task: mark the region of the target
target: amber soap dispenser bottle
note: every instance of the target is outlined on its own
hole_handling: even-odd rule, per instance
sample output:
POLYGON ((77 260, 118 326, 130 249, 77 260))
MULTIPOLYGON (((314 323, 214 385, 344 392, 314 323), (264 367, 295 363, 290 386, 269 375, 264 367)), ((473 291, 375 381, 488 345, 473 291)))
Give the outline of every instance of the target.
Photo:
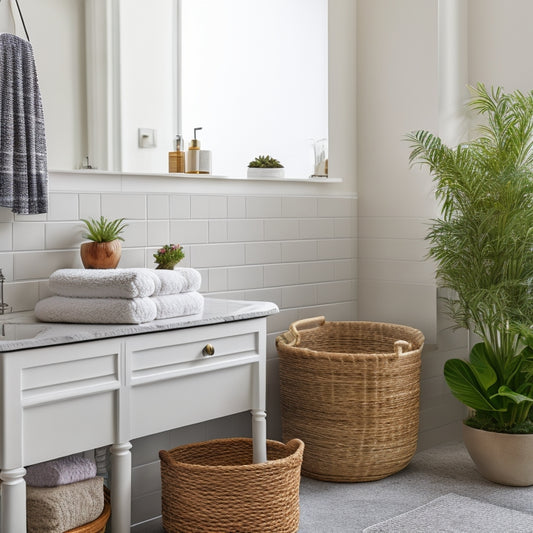
POLYGON ((185 160, 184 143, 182 135, 176 135, 174 143, 174 151, 168 153, 168 163, 169 173, 185 173, 185 160))

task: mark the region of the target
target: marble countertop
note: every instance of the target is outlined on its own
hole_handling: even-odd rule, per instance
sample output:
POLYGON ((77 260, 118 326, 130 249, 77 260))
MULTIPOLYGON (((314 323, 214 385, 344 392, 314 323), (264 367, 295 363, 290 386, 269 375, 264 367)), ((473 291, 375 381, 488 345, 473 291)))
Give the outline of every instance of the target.
POLYGON ((279 310, 275 303, 259 301, 247 301, 220 299, 206 297, 203 312, 198 314, 148 322, 143 324, 91 324, 47 323, 38 321, 32 311, 0 315, 0 353, 54 345, 64 344, 108 338, 199 326, 263 317, 277 313, 279 310))

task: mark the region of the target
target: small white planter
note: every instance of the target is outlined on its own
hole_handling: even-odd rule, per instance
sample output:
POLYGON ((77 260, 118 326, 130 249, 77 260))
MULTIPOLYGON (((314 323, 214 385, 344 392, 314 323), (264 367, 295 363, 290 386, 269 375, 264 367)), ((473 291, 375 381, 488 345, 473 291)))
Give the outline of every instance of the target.
POLYGON ((512 486, 528 486, 533 485, 533 434, 510 434, 491 432, 473 428, 463 424, 463 440, 468 451, 480 474, 485 478, 496 483, 512 486))
POLYGON ((247 167, 247 177, 258 178, 263 178, 267 179, 274 178, 284 178, 284 168, 261 168, 247 167))

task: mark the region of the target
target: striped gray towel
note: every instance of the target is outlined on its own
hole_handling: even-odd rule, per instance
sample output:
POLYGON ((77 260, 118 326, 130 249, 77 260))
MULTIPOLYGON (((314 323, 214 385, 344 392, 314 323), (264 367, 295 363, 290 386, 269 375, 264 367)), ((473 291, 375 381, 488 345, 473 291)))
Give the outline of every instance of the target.
POLYGON ((0 206, 11 208, 14 213, 23 214, 31 214, 46 213, 48 208, 48 180, 44 116, 31 43, 14 35, 3 33, 0 37, 0 206))

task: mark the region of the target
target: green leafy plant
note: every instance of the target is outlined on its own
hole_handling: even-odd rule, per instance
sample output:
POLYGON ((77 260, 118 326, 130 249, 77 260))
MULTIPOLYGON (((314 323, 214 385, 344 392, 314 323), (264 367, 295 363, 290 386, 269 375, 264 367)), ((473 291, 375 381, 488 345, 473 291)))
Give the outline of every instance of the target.
POLYGON ((445 145, 441 139, 426 131, 417 131, 406 136, 411 144, 410 162, 425 165, 432 175, 441 207, 441 217, 432 221, 427 238, 430 244, 429 256, 437 262, 436 274, 440 285, 450 290, 453 296, 446 299, 448 313, 457 327, 465 327, 477 334, 482 341, 473 347, 468 361, 453 359, 445 363, 444 376, 454 396, 475 411, 468 425, 500 432, 533 432, 533 425, 530 415, 533 402, 532 339, 529 327, 533 324, 533 91, 527 94, 519 92, 505 93, 502 88, 488 89, 480 83, 473 91, 469 106, 482 120, 477 139, 452 147, 445 145))
POLYGON ((284 168, 282 164, 277 160, 268 155, 264 156, 259 156, 249 163, 248 168, 284 168))
POLYGON ((111 242, 118 239, 122 241, 124 240, 121 234, 128 225, 124 222, 124 218, 117 219, 110 221, 103 216, 96 220, 92 218, 90 220, 80 219, 85 223, 87 230, 82 237, 94 242, 111 242))
POLYGON ((167 244, 158 249, 157 251, 153 256, 158 266, 155 268, 160 269, 173 269, 175 265, 181 261, 185 256, 182 245, 177 244, 167 244))

